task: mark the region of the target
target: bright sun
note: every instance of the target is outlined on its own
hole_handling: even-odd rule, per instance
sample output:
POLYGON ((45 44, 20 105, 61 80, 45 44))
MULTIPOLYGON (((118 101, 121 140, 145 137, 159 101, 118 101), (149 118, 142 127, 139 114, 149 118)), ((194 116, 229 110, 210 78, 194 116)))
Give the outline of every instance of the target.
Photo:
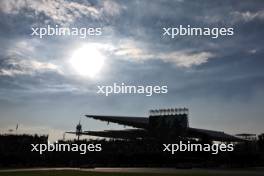
POLYGON ((103 67, 105 58, 95 46, 87 44, 78 49, 73 52, 72 56, 69 61, 74 70, 80 75, 85 77, 88 76, 91 78, 95 77, 98 74, 102 68, 103 67))

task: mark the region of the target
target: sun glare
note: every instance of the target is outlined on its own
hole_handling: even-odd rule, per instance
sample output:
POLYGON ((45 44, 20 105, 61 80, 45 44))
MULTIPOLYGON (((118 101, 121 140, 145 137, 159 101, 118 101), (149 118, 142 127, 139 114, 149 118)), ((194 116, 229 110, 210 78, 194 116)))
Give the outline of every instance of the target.
POLYGON ((102 68, 103 67, 105 58, 99 50, 95 46, 87 44, 78 49, 74 51, 71 58, 70 59, 70 63, 73 68, 75 71, 77 73, 82 76, 87 77, 87 76, 91 78, 95 77, 100 71, 102 68))

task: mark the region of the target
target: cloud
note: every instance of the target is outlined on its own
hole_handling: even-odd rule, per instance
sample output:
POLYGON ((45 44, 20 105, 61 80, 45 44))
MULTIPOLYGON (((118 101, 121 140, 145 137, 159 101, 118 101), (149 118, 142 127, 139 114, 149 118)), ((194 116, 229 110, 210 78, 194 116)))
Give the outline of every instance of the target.
POLYGON ((110 16, 115 16, 120 14, 122 10, 126 9, 126 7, 122 5, 116 3, 116 2, 109 0, 105 1, 104 2, 103 0, 102 5, 101 11, 106 14, 110 16))
POLYGON ((10 0, 6 1, 0 1, 0 11, 7 14, 11 14, 15 15, 23 12, 27 12, 33 16, 38 16, 42 14, 49 18, 55 22, 63 25, 68 24, 73 22, 77 19, 83 17, 89 17, 95 19, 100 19, 103 14, 111 16, 118 15, 123 8, 116 3, 112 1, 106 1, 101 4, 97 6, 93 6, 88 2, 84 3, 65 1, 67 0, 41 0, 37 1, 33 0, 10 0), (34 12, 32 15, 32 11, 34 12))
POLYGON ((155 50, 149 51, 146 49, 141 48, 136 46, 135 42, 129 41, 127 43, 123 44, 121 44, 121 47, 115 49, 114 51, 114 55, 118 56, 124 59, 128 59, 126 58, 132 59, 132 61, 142 62, 143 61, 153 59, 159 59, 163 61, 164 62, 168 62, 173 63, 178 67, 183 67, 188 68, 196 65, 200 65, 207 62, 210 57, 211 59, 214 55, 213 53, 209 52, 202 51, 200 52, 189 51, 185 50, 173 51, 164 52, 155 50))
POLYGON ((12 59, 6 59, 8 60, 4 60, 1 62, 0 75, 1 76, 7 76, 26 75, 31 75, 37 72, 42 72, 51 71, 60 72, 59 67, 51 63, 40 62, 36 60, 30 60, 12 59))
POLYGON ((8 47, 2 54, 2 58, 0 60, 0 76, 6 76, 27 75, 31 75, 38 72, 42 72, 51 71, 59 73, 61 73, 61 72, 60 68, 56 65, 47 61, 40 61, 40 59, 36 56, 36 48, 38 41, 33 39, 34 40, 18 40, 14 42, 13 41, 13 45, 8 47))
POLYGON ((129 42, 121 43, 118 48, 115 49, 114 54, 114 55, 119 56, 121 56, 125 58, 131 58, 135 60, 133 61, 141 61, 153 58, 153 54, 150 54, 142 49, 142 48, 137 47, 135 43, 131 41, 127 41, 129 42))
POLYGON ((257 19, 264 20, 264 10, 260 10, 262 11, 252 12, 248 11, 242 12, 237 11, 230 13, 232 14, 235 21, 243 21, 247 22, 257 19))
POLYGON ((0 4, 0 11, 4 13, 11 14, 15 14, 19 13, 19 11, 21 8, 26 6, 26 1, 19 1, 11 0, 9 1, 1 1, 0 4))
POLYGON ((181 51, 176 51, 174 52, 166 53, 162 53, 158 55, 160 58, 166 62, 171 62, 175 63, 178 67, 184 67, 188 68, 193 66, 196 65, 200 65, 207 62, 209 58, 213 57, 215 55, 209 52, 194 52, 196 53, 181 51))
POLYGON ((42 0, 38 1, 30 0, 21 0, 17 1, 15 0, 12 0, 8 1, 1 1, 1 11, 8 14, 17 14, 24 10, 34 11, 34 15, 38 15, 43 14, 45 15, 54 21, 59 23, 72 22, 77 18, 81 17, 83 15, 87 16, 96 17, 99 13, 97 9, 89 5, 80 4, 75 2, 70 2, 63 0, 42 0))
POLYGON ((32 54, 35 50, 35 46, 37 42, 36 40, 20 40, 13 42, 11 47, 10 45, 5 51, 5 54, 8 56, 28 56, 32 55, 32 54))

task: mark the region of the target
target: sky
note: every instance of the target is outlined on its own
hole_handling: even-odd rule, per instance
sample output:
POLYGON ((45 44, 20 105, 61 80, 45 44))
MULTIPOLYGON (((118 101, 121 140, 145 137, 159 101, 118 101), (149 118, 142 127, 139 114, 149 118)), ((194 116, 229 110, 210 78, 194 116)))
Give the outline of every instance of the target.
POLYGON ((215 1, 159 0, 112 1, 82 0, 71 1, 65 0, 1 0, 0 5, 0 130, 4 134, 10 129, 14 129, 19 124, 18 133, 28 133, 49 134, 52 139, 61 138, 64 131, 74 130, 80 118, 85 130, 96 130, 121 128, 116 125, 108 126, 104 123, 85 118, 84 114, 146 116, 149 109, 179 107, 188 107, 190 111, 190 126, 194 127, 224 131, 231 134, 242 133, 263 133, 264 115, 264 67, 263 53, 264 39, 263 35, 264 21, 264 2, 255 0, 227 1, 219 0, 215 1), (162 36, 164 27, 175 27, 180 25, 190 25, 196 27, 219 27, 234 28, 234 36, 222 36, 215 39, 205 36, 178 36, 173 39, 162 36), (107 96, 97 93, 97 85, 111 85, 115 83, 124 83, 128 85, 168 85, 168 94, 156 94, 149 97, 139 94, 119 94, 107 96), (53 26, 85 28, 98 27, 102 28, 102 35, 83 38, 76 36, 46 36, 42 38, 31 35, 33 27, 44 27, 48 25, 53 26), (103 57, 103 63, 93 77, 81 74, 80 68, 86 68, 85 64, 81 66, 77 62, 77 69, 71 62, 72 57, 84 46, 88 47, 94 55, 84 55, 90 60, 95 60, 99 57, 103 57))

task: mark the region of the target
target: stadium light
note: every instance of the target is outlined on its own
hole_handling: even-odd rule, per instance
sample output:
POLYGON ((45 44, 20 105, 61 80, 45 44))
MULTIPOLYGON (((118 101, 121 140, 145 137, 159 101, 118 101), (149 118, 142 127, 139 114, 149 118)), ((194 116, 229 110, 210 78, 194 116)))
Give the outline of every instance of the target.
POLYGON ((149 115, 152 116, 172 116, 177 115, 175 116, 180 115, 188 115, 189 113, 189 109, 185 107, 181 108, 176 108, 160 109, 152 109, 149 111, 149 115))

